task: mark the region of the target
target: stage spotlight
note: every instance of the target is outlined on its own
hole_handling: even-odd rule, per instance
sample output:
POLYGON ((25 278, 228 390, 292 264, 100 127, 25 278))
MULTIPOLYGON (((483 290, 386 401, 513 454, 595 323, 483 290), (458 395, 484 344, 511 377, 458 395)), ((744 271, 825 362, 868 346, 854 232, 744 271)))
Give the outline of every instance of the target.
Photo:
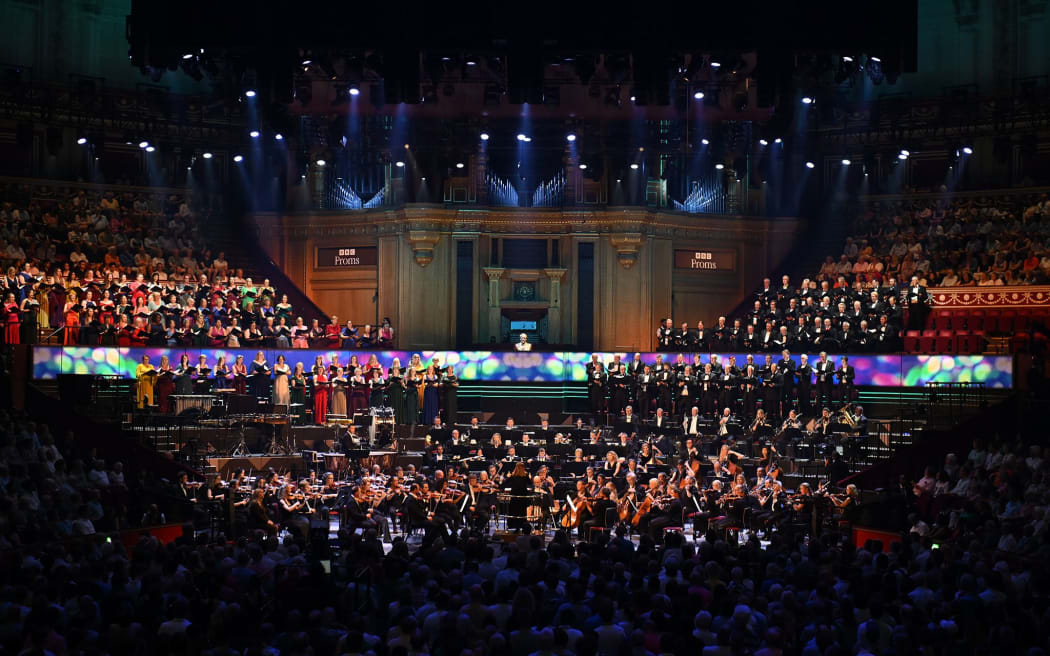
POLYGON ((842 158, 841 162, 843 166, 848 166, 851 164, 851 160, 847 158, 842 158))
POLYGON ((145 149, 148 145, 149 147, 149 142, 144 140, 145 141, 141 141, 137 144, 140 149, 145 149))
POLYGON ((302 66, 307 66, 311 64, 313 60, 309 59, 303 59, 301 63, 302 66))
POLYGON ((715 169, 718 170, 723 170, 724 168, 724 164, 720 163, 718 163, 715 165, 715 169))
POLYGON ((775 144, 782 144, 783 142, 784 141, 780 138, 776 138, 774 141, 775 144))
POLYGON ((630 97, 630 101, 633 102, 635 101, 636 97, 637 96, 631 95, 630 97))
POLYGON ((694 99, 695 99, 699 100, 704 98, 704 93, 700 91, 698 91, 693 94, 694 99))
POLYGON ((881 62, 881 58, 880 58, 876 56, 869 56, 870 60, 874 62, 879 63, 881 62))
POLYGON ((898 159, 902 161, 907 159, 908 158, 908 154, 902 151, 902 152, 898 154, 898 159))
POLYGON ((395 166, 401 168, 405 166, 405 163, 402 161, 396 161, 395 164, 395 166))
POLYGON ((760 139, 759 142, 760 145, 764 147, 765 146, 767 146, 769 142, 768 141, 764 139, 760 139))
POLYGON ((965 145, 962 149, 963 154, 968 155, 972 154, 974 152, 973 151, 972 147, 966 146, 965 145))
POLYGON ((465 164, 461 162, 459 162, 455 165, 457 169, 463 169, 465 166, 465 164))
POLYGON ((280 141, 284 139, 283 135, 281 133, 277 133, 274 135, 274 139, 278 141, 280 141))
POLYGON ((709 145, 709 140, 705 138, 702 138, 701 140, 701 144, 704 145, 709 145))
POLYGON ((854 62, 853 57, 849 56, 843 56, 842 59, 845 62, 854 62))
POLYGON ((525 141, 526 139, 526 135, 519 133, 517 136, 517 140, 520 141, 525 141))
POLYGON ((251 138, 257 138, 261 135, 260 134, 258 130, 251 130, 249 134, 251 138))
POLYGON ((711 61, 710 63, 710 67, 716 69, 720 68, 721 67, 721 63, 717 61, 711 61))
POLYGON ((572 142, 576 141, 576 135, 573 133, 569 133, 566 137, 567 141, 572 142))
POLYGON ((477 62, 475 58, 471 56, 466 59, 465 64, 468 66, 476 66, 477 62))
POLYGON ((233 161, 237 163, 239 163, 243 161, 243 156, 239 154, 238 154, 233 157, 233 161))
POLYGON ((632 163, 629 167, 633 170, 637 170, 639 167, 640 166, 636 163, 632 163))
POLYGON ((903 155, 905 158, 910 156, 910 151, 906 149, 901 149, 900 151, 900 155, 903 155))
POLYGON ((211 159, 212 157, 212 153, 210 152, 204 152, 201 156, 205 159, 211 159))
POLYGON ((813 98, 808 96, 804 96, 800 101, 804 104, 809 105, 814 103, 814 99, 813 98))
POLYGON ((587 168, 587 166, 585 163, 581 163, 580 165, 579 163, 579 169, 584 170, 588 169, 587 168))
POLYGON ((256 91, 252 89, 249 89, 245 91, 244 95, 249 98, 252 98, 256 96, 256 91))
POLYGON ((484 141, 485 141, 489 140, 490 136, 488 133, 484 132, 480 134, 480 139, 484 141))
POLYGON ((356 84, 351 84, 348 89, 348 93, 352 96, 358 96, 360 93, 360 87, 356 84))
POLYGON ((406 150, 410 148, 410 145, 407 143, 405 143, 403 147, 404 147, 406 150))
POLYGON ((806 168, 811 169, 815 168, 815 164, 811 161, 807 161, 805 164, 806 168))
POLYGON ((87 142, 87 138, 83 137, 81 137, 77 139, 77 144, 80 145, 85 145, 87 142))
POLYGON ((150 145, 145 148, 145 151, 148 153, 152 153, 156 150, 154 146, 150 145))
POLYGON ((191 53, 187 53, 182 56, 183 61, 184 60, 187 60, 192 59, 194 55, 191 53))
POLYGON ((323 159, 317 159, 315 163, 316 163, 316 165, 320 167, 324 167, 326 165, 326 161, 323 159))

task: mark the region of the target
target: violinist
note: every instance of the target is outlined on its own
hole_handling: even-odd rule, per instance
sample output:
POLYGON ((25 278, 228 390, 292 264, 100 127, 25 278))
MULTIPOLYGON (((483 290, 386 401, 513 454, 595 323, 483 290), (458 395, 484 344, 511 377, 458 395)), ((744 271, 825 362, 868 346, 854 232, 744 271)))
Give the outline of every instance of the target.
POLYGON ((804 482, 799 485, 798 492, 792 497, 789 505, 792 524, 810 527, 814 516, 814 498, 811 486, 804 482))
POLYGON ((278 503, 281 512, 282 522, 290 532, 297 532, 301 538, 307 539, 309 535, 309 521, 306 515, 310 508, 305 495, 297 489, 295 483, 287 483, 282 489, 278 503))
POLYGON ((384 498, 384 492, 372 490, 369 482, 366 478, 355 488, 351 502, 347 504, 347 511, 350 525, 356 528, 361 528, 366 530, 375 529, 380 536, 389 542, 390 536, 388 519, 376 508, 384 498))
MULTIPOLYGON (((458 490, 456 482, 448 480, 444 471, 437 468, 434 473, 434 480, 429 486, 432 497, 431 506, 436 517, 444 521, 447 526, 458 529, 462 523, 461 516, 456 504, 460 500, 465 492, 458 490)), ((429 488, 425 483, 424 489, 429 488)))
POLYGON ((841 519, 848 522, 852 525, 857 521, 859 514, 860 499, 858 487, 854 484, 850 484, 846 486, 845 495, 830 494, 829 497, 836 511, 841 514, 841 519))
POLYGON ((585 536, 590 536, 592 528, 606 528, 610 527, 609 521, 607 515, 616 508, 616 503, 612 500, 610 492, 608 488, 602 487, 592 501, 589 501, 589 511, 590 517, 581 523, 580 529, 581 539, 585 536))
POLYGON ((468 478, 466 492, 460 506, 467 523, 476 530, 482 531, 488 525, 491 507, 488 501, 490 494, 486 492, 478 477, 472 474, 468 478))

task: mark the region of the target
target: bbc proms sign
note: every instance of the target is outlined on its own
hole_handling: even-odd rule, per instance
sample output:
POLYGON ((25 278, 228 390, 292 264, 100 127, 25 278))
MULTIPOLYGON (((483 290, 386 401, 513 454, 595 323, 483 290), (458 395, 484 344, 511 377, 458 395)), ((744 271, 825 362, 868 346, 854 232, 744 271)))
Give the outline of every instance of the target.
POLYGON ((732 250, 715 250, 711 249, 695 250, 677 249, 674 253, 675 268, 696 271, 732 272, 736 270, 736 252, 732 250))
POLYGON ((377 262, 377 247, 372 246, 368 247, 317 248, 317 268, 349 268, 369 266, 375 266, 377 262))

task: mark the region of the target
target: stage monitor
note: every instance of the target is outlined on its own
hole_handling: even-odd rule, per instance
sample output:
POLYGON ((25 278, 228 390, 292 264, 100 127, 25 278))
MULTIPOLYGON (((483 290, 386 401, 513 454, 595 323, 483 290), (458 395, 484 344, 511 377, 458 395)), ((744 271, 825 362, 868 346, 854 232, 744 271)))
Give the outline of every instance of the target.
POLYGON ((537 321, 510 321, 510 330, 513 332, 535 332, 537 329, 537 321))

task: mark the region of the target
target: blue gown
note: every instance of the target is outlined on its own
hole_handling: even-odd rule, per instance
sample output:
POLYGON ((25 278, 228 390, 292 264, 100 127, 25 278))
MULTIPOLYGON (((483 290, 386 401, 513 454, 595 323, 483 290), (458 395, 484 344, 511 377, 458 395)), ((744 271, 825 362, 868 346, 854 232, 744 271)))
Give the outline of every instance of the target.
POLYGON ((434 417, 438 416, 439 410, 439 395, 438 384, 439 380, 437 376, 425 376, 426 386, 424 390, 423 412, 424 416, 424 425, 428 426, 432 424, 434 417))

